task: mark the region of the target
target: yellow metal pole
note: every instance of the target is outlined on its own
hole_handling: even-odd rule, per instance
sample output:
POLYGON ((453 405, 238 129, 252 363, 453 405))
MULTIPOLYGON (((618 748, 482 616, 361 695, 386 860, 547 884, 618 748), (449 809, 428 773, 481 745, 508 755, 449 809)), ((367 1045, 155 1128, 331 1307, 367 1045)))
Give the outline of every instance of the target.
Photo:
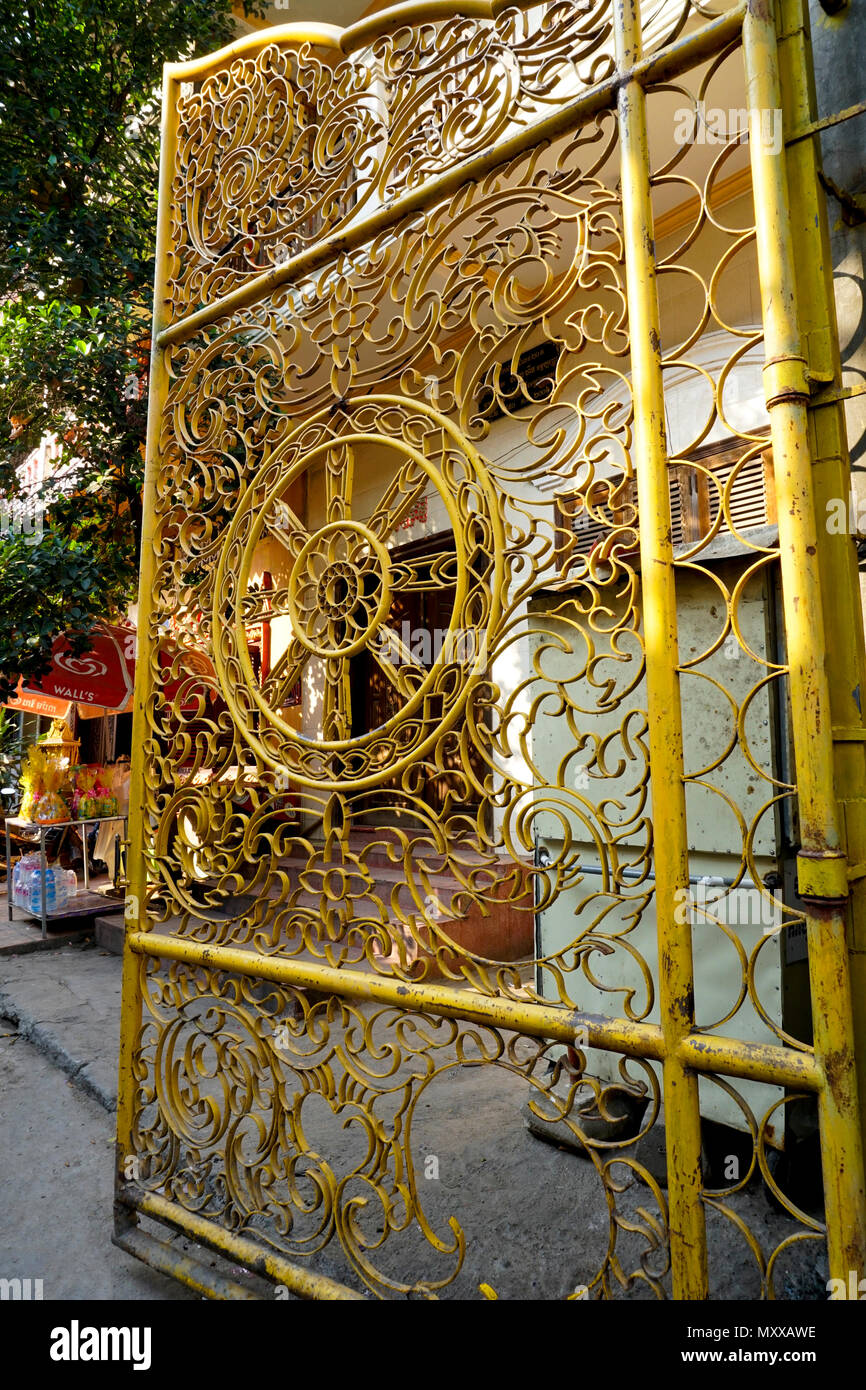
MULTIPOLYGON (((827 528, 828 503, 847 505, 852 482, 844 410, 839 400, 812 401, 808 408, 818 542, 818 556, 827 644, 827 670, 834 742, 834 780, 849 864, 848 962, 851 985, 862 1141, 866 1152, 866 798, 866 725, 862 714, 866 691, 866 649, 855 543, 851 533, 827 528)), ((786 146, 801 324, 811 382, 842 386, 826 201, 819 187, 820 143, 815 135, 786 146)), ((811 125, 818 112, 811 67, 808 10, 802 0, 783 0, 784 38, 779 45, 785 127, 794 130, 804 121, 811 125)))
MULTIPOLYGON (((684 1065, 677 1049, 694 1026, 694 991, 691 926, 675 908, 684 899, 689 879, 679 677, 676 597, 671 538, 670 499, 646 118, 646 95, 639 81, 624 80, 618 94, 622 198, 634 418, 634 440, 640 521, 641 580, 648 701, 650 764, 654 821, 659 1004, 666 1051, 663 1067, 673 1293, 677 1299, 706 1299, 708 1290, 705 1214, 702 1199, 700 1111, 697 1074, 684 1065)), ((641 39, 638 0, 624 0, 615 7, 617 64, 623 74, 640 60, 641 39)))
POLYGON ((861 1277, 866 1253, 866 1211, 846 937, 847 861, 842 841, 835 791, 830 698, 826 667, 827 652, 818 557, 819 537, 815 514, 808 417, 809 382, 797 311, 794 246, 783 148, 762 139, 762 113, 783 110, 773 7, 765 0, 751 0, 744 26, 744 52, 751 133, 750 150, 757 232, 757 250, 765 335, 764 390, 771 421, 783 594, 800 817, 799 892, 805 900, 815 1053, 825 1077, 819 1100, 830 1276, 846 1279, 852 1269, 861 1277))
POLYGON ((147 866, 144 841, 148 830, 146 787, 151 738, 147 709, 153 692, 154 645, 151 633, 155 575, 154 536, 162 418, 168 387, 168 376, 157 338, 168 317, 168 277, 171 260, 171 191, 178 123, 177 103, 178 87, 167 66, 164 75, 160 166, 155 263, 154 306, 150 371, 137 630, 137 648, 130 785, 128 883, 125 913, 127 930, 123 966, 116 1144, 117 1178, 119 1187, 131 1175, 127 1161, 134 1156, 133 1137, 136 1093, 135 1054, 141 1019, 141 957, 129 949, 128 934, 146 929, 147 866))

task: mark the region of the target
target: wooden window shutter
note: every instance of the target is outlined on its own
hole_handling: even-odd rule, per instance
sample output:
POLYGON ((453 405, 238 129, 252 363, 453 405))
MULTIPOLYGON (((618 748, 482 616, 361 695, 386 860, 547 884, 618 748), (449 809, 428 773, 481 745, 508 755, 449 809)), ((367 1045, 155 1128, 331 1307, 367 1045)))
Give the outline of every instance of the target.
MULTIPOLYGON (((727 441, 698 450, 688 462, 670 464, 669 473, 671 540, 675 550, 695 543, 707 534, 721 509, 724 490, 749 445, 747 440, 727 441)), ((617 528, 622 528, 621 554, 631 555, 637 551, 637 479, 631 479, 620 487, 611 505, 609 484, 603 480, 593 485, 586 494, 577 493, 557 498, 558 554, 560 566, 570 564, 575 557, 588 555, 617 528)), ((769 443, 739 468, 728 495, 727 513, 723 513, 717 535, 732 535, 776 522, 775 495, 771 447, 769 443)))
POLYGON ((637 549, 636 510, 636 484, 634 479, 624 482, 620 479, 612 496, 610 483, 604 479, 591 486, 586 493, 577 493, 558 497, 557 502, 557 525, 559 529, 559 564, 567 563, 579 556, 587 556, 616 530, 621 533, 617 538, 618 549, 623 553, 631 553, 637 549))
POLYGON ((701 466, 687 470, 692 474, 697 494, 697 535, 705 535, 721 513, 717 535, 740 533, 775 522, 776 518, 771 448, 769 444, 737 468, 749 445, 744 439, 704 448, 693 455, 692 462, 701 466), (728 492, 726 509, 724 505, 724 492, 736 468, 736 474, 728 492))

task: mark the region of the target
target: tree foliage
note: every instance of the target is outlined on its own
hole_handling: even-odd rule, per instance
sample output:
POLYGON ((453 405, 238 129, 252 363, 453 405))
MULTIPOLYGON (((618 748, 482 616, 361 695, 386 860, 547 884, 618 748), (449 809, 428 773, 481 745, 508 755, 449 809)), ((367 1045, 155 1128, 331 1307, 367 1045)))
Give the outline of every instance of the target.
POLYGON ((0 491, 10 498, 21 486, 18 468, 47 433, 56 437, 60 448, 55 484, 46 498, 45 536, 38 546, 7 533, 0 541, 0 699, 20 675, 37 677, 47 669, 52 636, 65 629, 80 650, 95 621, 118 614, 134 594, 140 527, 146 397, 144 389, 151 314, 162 64, 216 49, 236 35, 229 0, 35 0, 3 9, 0 31, 0 491))

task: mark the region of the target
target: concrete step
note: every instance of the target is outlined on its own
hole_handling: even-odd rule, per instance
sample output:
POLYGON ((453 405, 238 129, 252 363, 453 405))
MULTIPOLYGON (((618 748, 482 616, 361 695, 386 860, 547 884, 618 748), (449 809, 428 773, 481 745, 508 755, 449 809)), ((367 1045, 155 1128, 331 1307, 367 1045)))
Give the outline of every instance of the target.
POLYGON ((122 955, 124 946, 125 932, 125 926, 123 915, 96 917, 94 921, 94 934, 97 945, 113 954, 122 955))
MULTIPOLYGON (((393 828, 352 830, 347 847, 371 881, 368 887, 361 872, 335 854, 332 861, 325 859, 325 844, 318 836, 310 838, 313 856, 302 851, 281 859, 273 868, 284 876, 284 886, 272 885, 266 897, 285 908, 320 913, 328 872, 344 869, 348 877, 353 920, 381 924, 384 910, 393 940, 404 940, 411 957, 431 954, 423 945, 419 946, 401 918, 432 917, 455 945, 455 957, 461 948, 490 959, 511 963, 534 954, 534 915, 531 884, 527 882, 517 904, 512 899, 516 878, 531 867, 506 858, 492 861, 471 845, 459 848, 456 855, 460 871, 479 870, 475 891, 483 901, 473 900, 473 892, 454 873, 445 871, 447 856, 434 854, 425 838, 416 836, 417 854, 407 851, 408 863, 403 863, 404 846, 393 828), (412 887, 426 906, 420 913, 412 887), (437 910, 431 914, 431 898, 437 910)), ((240 893, 224 905, 209 909, 215 918, 232 921, 252 912, 260 896, 240 893)), ((335 898, 343 891, 338 878, 332 886, 335 898)), ((414 928, 424 941, 427 929, 414 928)), ((430 937, 431 948, 435 942, 435 931, 430 937)))
MULTIPOLYGON (((403 837, 393 828, 385 826, 380 828, 360 827, 351 831, 348 840, 349 853, 357 858, 368 868, 402 868, 406 856, 417 867, 434 873, 443 871, 447 863, 456 861, 462 869, 479 868, 491 865, 491 856, 470 844, 451 845, 449 855, 436 851, 427 836, 404 832, 403 837)), ((324 852, 324 842, 319 831, 310 840, 319 855, 324 852)), ((500 861, 505 871, 515 862, 509 856, 501 856, 500 861)))

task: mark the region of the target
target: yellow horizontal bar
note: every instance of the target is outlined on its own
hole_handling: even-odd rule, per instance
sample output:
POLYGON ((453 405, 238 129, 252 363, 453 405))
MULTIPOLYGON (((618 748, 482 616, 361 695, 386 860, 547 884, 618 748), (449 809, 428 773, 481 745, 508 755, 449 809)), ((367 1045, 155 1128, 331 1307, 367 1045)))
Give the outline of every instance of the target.
POLYGON ((132 932, 126 940, 134 952, 302 988, 380 1003, 408 1011, 427 1012, 500 1028, 573 1045, 577 1036, 588 1036, 589 1044, 634 1056, 663 1060, 662 1030, 654 1025, 588 1014, 548 1004, 511 1000, 438 984, 406 983, 397 979, 310 962, 260 955, 232 947, 209 946, 171 936, 132 932))
POLYGON ((390 7, 375 14, 357 21, 342 31, 341 47, 347 55, 370 44, 377 39, 400 28, 433 22, 441 22, 453 17, 464 17, 491 20, 494 16, 494 8, 489 0, 413 0, 413 2, 390 7))
POLYGON ((155 1193, 144 1192, 130 1183, 117 1193, 117 1200, 124 1205, 173 1227, 220 1252, 231 1256, 248 1268, 283 1285, 300 1297, 313 1299, 361 1301, 365 1296, 334 1280, 301 1268, 277 1253, 265 1249, 255 1241, 232 1231, 155 1193))
POLYGON ((862 382, 846 387, 838 387, 834 386, 822 389, 812 396, 809 405, 810 409, 831 405, 866 394, 866 382, 862 382))
POLYGON ((340 53, 340 41, 343 31, 339 26, 329 24, 304 22, 272 26, 236 40, 220 49, 197 58, 175 63, 166 63, 163 68, 164 76, 171 81, 199 81, 211 76, 236 58, 251 57, 257 52, 275 43, 300 45, 308 43, 331 48, 340 53))
MULTIPOLYGON (((604 1016, 547 1004, 493 997, 443 984, 406 983, 396 979, 304 961, 266 956, 232 947, 208 945, 156 933, 135 932, 127 937, 127 947, 136 953, 351 998, 363 999, 397 1008, 455 1018, 573 1045, 580 1038, 591 1047, 662 1062, 666 1052, 661 1028, 654 1024, 604 1016)), ((791 1085, 814 1091, 820 1090, 823 1078, 812 1054, 770 1044, 758 1044, 716 1035, 695 1033, 681 1041, 677 1053, 682 1063, 700 1072, 717 1072, 780 1085, 791 1085)))
POLYGON ((684 1065, 698 1072, 720 1074, 742 1079, 798 1088, 812 1092, 820 1091, 823 1084, 822 1072, 812 1052, 775 1045, 751 1042, 715 1035, 693 1033, 681 1040, 676 1053, 684 1065))
MULTIPOLYGON (((323 239, 288 260, 265 271, 214 302, 174 322, 158 335, 157 346, 162 349, 183 341, 210 324, 262 300, 278 288, 310 274, 341 255, 358 248, 407 217, 453 195, 468 182, 477 181, 493 169, 513 159, 535 145, 560 137, 615 103, 618 90, 626 78, 616 72, 569 103, 481 153, 424 182, 417 189, 394 200, 344 230, 323 239)), ((743 4, 707 26, 637 64, 627 78, 645 83, 664 79, 726 47, 742 26, 745 8, 743 4)), ((261 43, 259 35, 242 43, 261 43)))
POLYGON ((260 1296, 250 1289, 204 1265, 199 1261, 144 1231, 133 1227, 125 1232, 112 1234, 112 1243, 164 1275, 175 1279, 207 1298, 237 1301, 261 1301, 260 1296))
MULTIPOLYGON (((346 56, 399 28, 416 24, 445 21, 454 16, 492 20, 505 8, 530 9, 533 0, 521 0, 516 6, 508 0, 409 0, 409 2, 381 10, 344 28, 329 23, 308 21, 266 26, 233 41, 222 48, 194 59, 164 65, 164 73, 174 81, 199 81, 211 76, 236 58, 252 57, 273 43, 301 45, 307 43, 333 48, 346 56)), ((672 50, 680 51, 684 47, 701 47, 709 41, 708 53, 718 51, 715 35, 720 26, 732 37, 741 28, 746 6, 741 4, 693 34, 674 43, 656 57, 663 58, 672 50)), ((658 76, 664 77, 668 70, 663 67, 658 76)), ((811 132, 803 131, 795 139, 811 132)))
POLYGON ((866 114, 866 102, 860 102, 823 118, 814 120, 796 130, 785 139, 785 145, 789 146, 819 132, 858 116, 866 114))

